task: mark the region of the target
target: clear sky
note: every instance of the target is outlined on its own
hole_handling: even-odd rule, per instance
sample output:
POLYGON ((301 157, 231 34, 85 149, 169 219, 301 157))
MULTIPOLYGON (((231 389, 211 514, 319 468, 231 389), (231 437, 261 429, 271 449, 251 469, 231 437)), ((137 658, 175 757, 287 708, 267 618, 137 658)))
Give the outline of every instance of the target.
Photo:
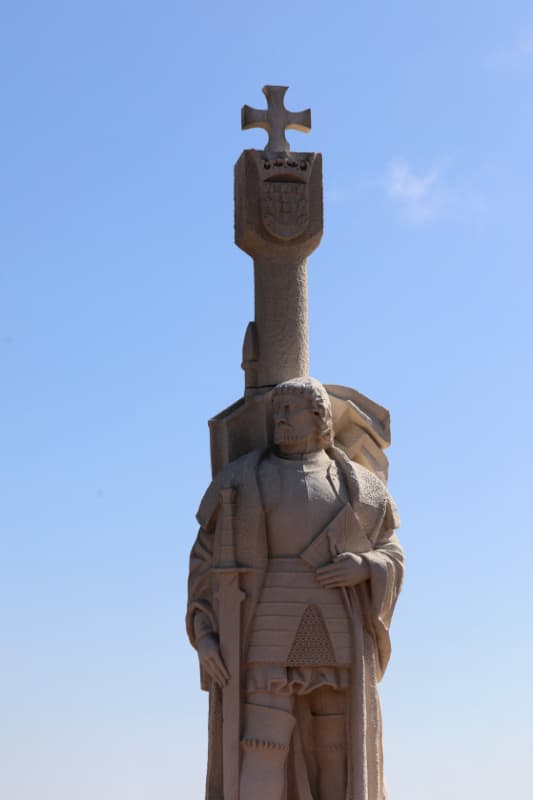
POLYGON ((253 313, 252 262, 233 245, 232 167, 243 148, 264 146, 264 131, 240 131, 240 105, 263 106, 264 83, 289 85, 288 108, 313 108, 312 134, 288 133, 294 150, 320 150, 324 154, 325 232, 322 245, 309 261, 311 373, 324 382, 351 385, 392 410, 391 488, 400 508, 409 569, 393 626, 393 658, 382 686, 387 771, 391 800, 497 800, 529 797, 532 703, 532 491, 533 9, 531 2, 478 0, 435 2, 222 2, 4 1, 0 13, 1 128, 0 177, 0 600, 2 608, 0 795, 7 800, 203 800, 207 707, 183 628, 187 558, 196 530, 193 514, 210 477, 207 419, 241 396, 241 339, 253 313))

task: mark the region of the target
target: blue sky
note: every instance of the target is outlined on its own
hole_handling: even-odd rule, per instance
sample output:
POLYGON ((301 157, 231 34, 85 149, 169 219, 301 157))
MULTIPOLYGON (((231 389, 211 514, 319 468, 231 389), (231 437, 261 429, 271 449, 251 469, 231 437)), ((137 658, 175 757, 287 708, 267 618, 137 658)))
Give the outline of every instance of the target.
POLYGON ((309 263, 311 369, 317 379, 353 386, 392 410, 391 489, 400 507, 409 570, 393 627, 393 659, 382 686, 387 771, 391 800, 490 800, 527 796, 533 701, 531 687, 531 398, 532 390, 533 10, 527 2, 285 2, 282 9, 245 2, 28 2, 4 3, 0 12, 2 123, 0 169, 0 495, 2 642, 0 665, 2 708, 0 794, 10 800, 166 800, 202 797, 205 755, 205 697, 199 691, 195 659, 183 632, 187 556, 195 533, 194 511, 210 476, 207 419, 241 396, 241 342, 254 308, 251 260, 233 246, 232 167, 243 148, 264 146, 263 131, 240 131, 240 105, 262 107, 264 83, 289 85, 288 108, 313 110, 313 132, 288 134, 294 149, 324 153, 325 237, 309 263))

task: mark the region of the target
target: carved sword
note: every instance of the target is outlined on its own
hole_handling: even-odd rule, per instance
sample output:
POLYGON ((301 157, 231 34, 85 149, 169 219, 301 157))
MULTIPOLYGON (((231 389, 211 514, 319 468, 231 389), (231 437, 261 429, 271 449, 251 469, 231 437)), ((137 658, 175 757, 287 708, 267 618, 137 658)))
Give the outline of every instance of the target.
POLYGON ((234 525, 236 490, 231 487, 220 490, 221 509, 217 520, 215 560, 215 571, 217 584, 218 621, 221 654, 229 674, 229 681, 222 691, 223 740, 222 745, 223 767, 223 786, 224 800, 239 800, 241 715, 241 604, 245 596, 239 585, 239 574, 242 570, 237 566, 235 555, 234 525))

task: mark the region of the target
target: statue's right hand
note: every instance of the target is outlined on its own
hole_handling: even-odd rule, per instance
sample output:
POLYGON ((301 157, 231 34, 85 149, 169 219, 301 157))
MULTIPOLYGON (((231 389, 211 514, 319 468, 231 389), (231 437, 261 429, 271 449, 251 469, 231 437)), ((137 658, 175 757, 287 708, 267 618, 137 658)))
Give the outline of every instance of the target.
POLYGON ((218 637, 212 633, 202 637, 198 642, 197 647, 198 654, 201 665, 212 679, 221 687, 226 686, 230 677, 221 655, 219 646, 218 637))

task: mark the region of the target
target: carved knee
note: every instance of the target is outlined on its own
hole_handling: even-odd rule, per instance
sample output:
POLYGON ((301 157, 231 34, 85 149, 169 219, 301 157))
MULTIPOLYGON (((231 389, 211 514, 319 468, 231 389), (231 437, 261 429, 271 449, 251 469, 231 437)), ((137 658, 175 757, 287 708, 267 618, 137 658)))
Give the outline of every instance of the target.
POLYGON ((291 714, 283 710, 262 706, 246 704, 244 733, 241 743, 243 753, 240 786, 240 800, 280 800, 284 797, 285 775, 285 767, 295 720, 291 714))
POLYGON ((293 715, 283 710, 251 704, 245 704, 245 718, 244 735, 242 739, 242 746, 244 750, 252 749, 256 750, 260 749, 283 753, 288 752, 290 741, 295 723, 293 715))

